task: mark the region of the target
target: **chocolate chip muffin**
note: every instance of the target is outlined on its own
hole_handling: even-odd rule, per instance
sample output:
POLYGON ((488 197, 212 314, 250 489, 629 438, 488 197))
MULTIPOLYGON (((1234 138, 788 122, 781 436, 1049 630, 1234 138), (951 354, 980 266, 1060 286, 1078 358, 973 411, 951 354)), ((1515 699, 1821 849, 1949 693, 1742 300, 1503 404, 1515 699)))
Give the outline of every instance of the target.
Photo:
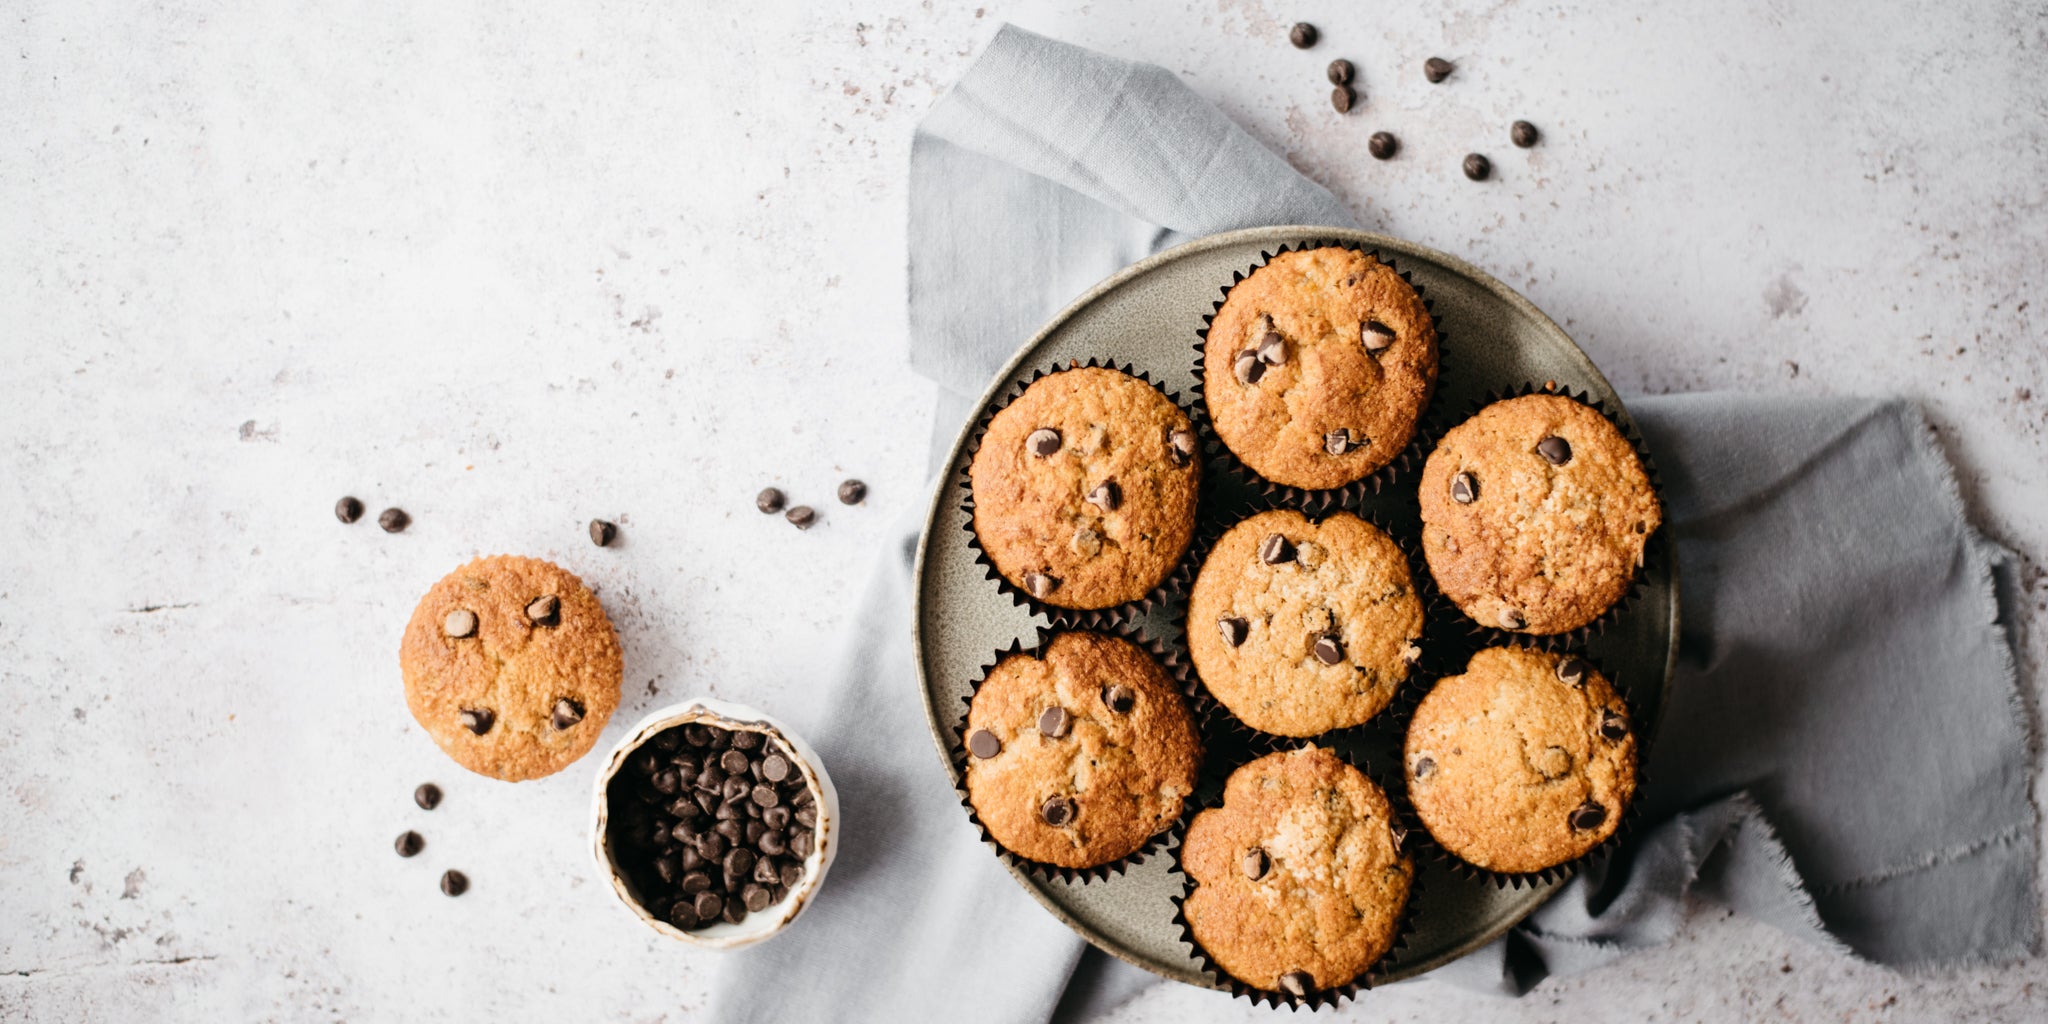
POLYGON ((1508 874, 1535 872, 1585 855, 1614 834, 1636 788, 1636 746, 1625 705, 1606 678, 1581 657, 1500 646, 1475 653, 1463 674, 1441 680, 1416 709, 1406 738, 1404 760, 1410 800, 1429 833, 1448 852, 1482 869, 1508 874))
POLYGON ((1594 409, 1563 395, 1534 394, 1493 403, 1445 434, 1427 461, 1419 488, 1425 558, 1440 590, 1478 624, 1507 631, 1541 635, 1562 633, 1588 625, 1628 592, 1650 537, 1661 523, 1661 505, 1637 452, 1611 421, 1594 409))
POLYGON ((1168 577, 1185 552, 1193 531, 1200 468, 1195 434, 1186 414, 1151 385, 1112 368, 1078 367, 1042 377, 991 418, 970 466, 975 536, 1001 576, 1045 604, 1072 610, 1104 609, 1143 598, 1168 577))
POLYGON ((618 703, 622 668, 620 644, 598 599, 576 576, 548 562, 515 556, 492 556, 475 560, 436 582, 416 607, 402 639, 400 658, 408 706, 417 721, 449 756, 469 770, 509 782, 538 778, 560 770, 590 750, 618 703))
POLYGON ((1362 773, 1326 749, 1312 746, 1258 758, 1233 772, 1226 784, 1223 805, 1197 814, 1182 845, 1181 864, 1192 884, 1182 911, 1195 942, 1219 968, 1251 987, 1298 996, 1350 983, 1387 953, 1397 936, 1414 877, 1413 861, 1403 853, 1388 797, 1362 773))
POLYGON ((1193 664, 1209 692, 1248 726, 1274 734, 1302 738, 1363 723, 1387 706, 1419 656, 1424 614, 1403 553, 1385 533, 1355 515, 1342 511, 1316 523, 1293 510, 1272 510, 1245 519, 1221 536, 1204 560, 1190 597, 1186 632, 1193 664))
POLYGON ((1310 490, 1336 488, 1364 478, 1391 462, 1410 442, 1435 386, 1438 366, 1437 340, 1432 318, 1417 292, 1393 269, 1372 256, 1338 247, 1282 253, 1232 288, 1208 329, 1203 355, 1204 401, 1220 438, 1247 467, 1273 483, 1310 490))
POLYGON ((1176 821, 1194 787, 1202 750, 1194 721, 1172 680, 1147 652, 1126 640, 1087 631, 1056 634, 1040 655, 1021 653, 1006 657, 991 670, 973 696, 964 730, 968 800, 993 839, 1016 856, 1064 868, 1088 868, 1129 856, 1176 821))

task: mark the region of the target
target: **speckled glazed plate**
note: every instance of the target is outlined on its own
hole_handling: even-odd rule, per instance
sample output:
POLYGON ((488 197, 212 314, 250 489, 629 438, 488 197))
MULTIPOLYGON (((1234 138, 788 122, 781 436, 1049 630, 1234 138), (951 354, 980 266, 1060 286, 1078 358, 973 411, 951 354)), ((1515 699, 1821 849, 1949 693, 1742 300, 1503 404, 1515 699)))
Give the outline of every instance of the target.
MULTIPOLYGON (((1094 358, 1133 364, 1191 405, 1196 335, 1224 288, 1281 246, 1332 240, 1375 249, 1422 288, 1444 332, 1446 359, 1435 418, 1438 428, 1461 420, 1486 394, 1549 381, 1600 403, 1627 427, 1628 414, 1604 377, 1564 331, 1514 290, 1459 259, 1398 239, 1362 231, 1298 226, 1241 230, 1200 239, 1134 264, 1089 290, 1023 345, 981 396, 984 411, 1036 370, 1094 358)), ((958 481, 978 412, 955 443, 929 509, 915 567, 914 628, 920 679, 933 737, 948 774, 959 775, 948 751, 972 682, 997 651, 1020 639, 1029 647, 1043 622, 999 592, 970 547, 958 481)), ((1173 917, 1183 881, 1170 848, 1103 882, 1048 881, 1011 869, 1018 882, 1054 915, 1106 952, 1167 977, 1208 988, 1221 985, 1201 970, 1173 917)), ((1422 853, 1413 931, 1379 978, 1382 983, 1425 973, 1494 940, 1545 900, 1560 881, 1515 888, 1466 877, 1422 853)), ((1654 537, 1643 588, 1622 614, 1584 647, 1630 699, 1641 735, 1654 738, 1675 657, 1678 615, 1675 559, 1668 530, 1654 537)), ((1419 466, 1363 502, 1363 508, 1398 535, 1417 536, 1415 487, 1419 466)), ((1375 769, 1396 764, 1396 736, 1368 728, 1332 744, 1375 769)), ((1171 600, 1137 620, 1148 634, 1182 650, 1182 602, 1171 600)), ((1438 632, 1460 631, 1463 621, 1431 621, 1438 632)), ((1222 472, 1205 474, 1204 488, 1222 484, 1222 472)))

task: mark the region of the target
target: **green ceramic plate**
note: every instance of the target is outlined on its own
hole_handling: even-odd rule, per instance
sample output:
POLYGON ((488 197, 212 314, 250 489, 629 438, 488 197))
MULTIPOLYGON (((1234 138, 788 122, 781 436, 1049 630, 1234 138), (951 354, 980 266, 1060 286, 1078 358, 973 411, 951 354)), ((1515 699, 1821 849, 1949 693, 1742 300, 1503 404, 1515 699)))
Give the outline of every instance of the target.
MULTIPOLYGON (((1549 381, 1589 395, 1626 422, 1627 412, 1599 370, 1557 325, 1512 289, 1459 259, 1398 239, 1355 230, 1295 226, 1241 230, 1200 239, 1134 264, 1092 288, 1025 343, 981 396, 985 409, 1035 370, 1093 357, 1131 363, 1191 402, 1193 345, 1222 288, 1280 246, 1333 238, 1374 248, 1422 287, 1444 332, 1446 361, 1438 410, 1458 420, 1487 392, 1549 381)), ((999 593, 969 547, 958 482, 973 420, 956 440, 927 517, 915 571, 914 628, 920 678, 933 737, 950 774, 958 773, 946 752, 972 682, 993 653, 1019 639, 1033 643, 1040 621, 999 593)), ((1184 882, 1168 849, 1111 880, 1083 884, 1041 880, 1013 870, 1019 884, 1080 935, 1115 956, 1175 980, 1220 988, 1201 970, 1175 924, 1173 900, 1184 882)), ((1412 978, 1496 939, 1549 896, 1554 884, 1515 889, 1462 877, 1424 855, 1413 930, 1385 979, 1412 978)), ((1639 726, 1654 735, 1675 658, 1678 616, 1675 560, 1667 530, 1657 536, 1646 587, 1616 622, 1586 646, 1635 706, 1639 726)), ((1416 536, 1415 470, 1366 502, 1367 509, 1398 534, 1416 536)), ((1181 607, 1175 602, 1141 620, 1148 634, 1179 645, 1181 607)), ((1392 739, 1338 744, 1371 766, 1394 764, 1392 739)))

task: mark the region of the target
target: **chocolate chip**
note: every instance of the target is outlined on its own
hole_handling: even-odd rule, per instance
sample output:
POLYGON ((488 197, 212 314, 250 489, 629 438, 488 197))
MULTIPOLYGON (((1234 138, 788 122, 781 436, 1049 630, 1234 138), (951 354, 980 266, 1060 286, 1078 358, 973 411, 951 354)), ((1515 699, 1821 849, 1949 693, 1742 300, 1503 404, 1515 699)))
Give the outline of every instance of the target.
POLYGON ((844 505, 856 505, 863 501, 866 495, 867 487, 863 482, 857 479, 847 479, 840 484, 837 491, 838 500, 844 505))
POLYGON ((725 872, 730 875, 743 876, 751 872, 755 865, 757 855, 752 851, 745 848, 735 848, 726 855, 722 865, 725 872))
POLYGON ((995 757, 1001 751, 1001 742, 993 733, 985 729, 977 729, 969 735, 967 743, 970 754, 979 759, 987 759, 995 757))
POLYGON ((1483 154, 1471 153, 1466 156, 1462 163, 1462 169, 1465 176, 1469 179, 1475 181, 1484 181, 1491 173, 1491 163, 1483 154))
POLYGON ((1330 82, 1335 85, 1348 85, 1353 81, 1355 74, 1355 67, 1351 61, 1340 58, 1330 63, 1327 70, 1327 75, 1330 82))
POLYGON ((1518 120, 1512 123, 1510 135, 1512 143, 1519 148, 1530 148, 1536 144, 1540 136, 1537 128, 1529 122, 1524 120, 1518 120))
POLYGON ((1423 653, 1417 642, 1418 638, 1408 640, 1401 655, 1405 664, 1414 665, 1419 662, 1423 653))
POLYGON ((1544 437, 1536 446, 1537 453, 1553 466, 1561 466, 1567 464, 1572 459, 1572 450, 1569 442, 1562 438, 1554 435, 1544 437))
POLYGON ((681 789, 681 781, 678 773, 672 768, 658 770, 650 779, 650 784, 655 791, 665 796, 675 795, 681 789))
POLYGON ((1285 339, 1277 332, 1268 332, 1256 348, 1255 353, 1260 362, 1275 366, 1283 364, 1287 359, 1285 339))
POLYGON ((1391 838, 1397 851, 1401 849, 1405 844, 1408 834, 1408 830, 1397 825, 1390 826, 1391 838))
POLYGON ((692 794, 685 794, 678 797, 667 805, 666 809, 668 814, 686 823, 702 817, 706 812, 697 804, 692 794))
POLYGON ((753 750, 759 748, 763 745, 765 738, 762 733, 756 731, 744 729, 730 731, 731 745, 734 749, 744 750, 753 750))
POLYGON ((696 776, 693 781, 693 788, 710 793, 716 793, 721 790, 726 779, 723 771, 714 763, 708 763, 696 776))
POLYGON ((722 799, 729 803, 735 803, 747 799, 753 788, 743 775, 734 775, 728 777, 722 786, 720 792, 722 799))
POLYGON ((1053 739, 1065 738, 1071 730, 1073 716, 1063 707, 1052 707, 1045 710, 1038 718, 1038 729, 1043 736, 1053 739))
POLYGON ((1436 764, 1432 758, 1424 756, 1415 762, 1412 770, 1415 777, 1420 778, 1426 777, 1434 773, 1436 769, 1436 764))
POLYGON ((1025 589, 1034 597, 1042 600, 1047 597, 1057 589, 1061 583, 1059 579, 1046 573, 1039 572, 1026 574, 1024 581, 1025 589))
POLYGON ((713 835, 722 838, 727 844, 734 845, 739 844, 744 836, 744 826, 739 819, 738 803, 728 800, 727 805, 735 808, 734 815, 718 822, 713 828, 713 835))
MULTIPOLYGON (((774 855, 781 855, 787 852, 787 836, 782 830, 765 830, 757 843, 763 853, 774 855)), ((765 881, 772 881, 775 879, 761 879, 765 881)))
POLYGON ((1265 364, 1260 361, 1256 353, 1250 349, 1239 353, 1233 362, 1233 371, 1237 379, 1244 384, 1255 384, 1265 373, 1265 364))
POLYGON ((1391 158, 1398 152, 1399 142, 1396 136, 1389 132, 1381 131, 1373 134, 1368 141, 1368 151, 1375 158, 1383 161, 1391 158))
MULTIPOLYGON (((754 881, 764 884, 772 885, 780 881, 780 869, 773 855, 759 857, 751 876, 754 881)), ((769 851, 764 848, 764 853, 780 853, 781 851, 769 851)), ((768 841, 768 837, 764 835, 763 840, 764 847, 768 841)), ((779 836, 777 842, 782 842, 779 836)))
POLYGON ((706 891, 698 893, 694 898, 692 906, 699 917, 706 920, 717 919, 724 912, 724 899, 716 893, 706 891))
POLYGON ((395 841, 395 850, 400 857, 409 858, 419 853, 424 847, 424 839, 415 831, 409 830, 400 834, 395 841))
POLYGON ((535 599, 526 606, 525 613, 533 625, 553 627, 559 624, 560 602, 556 596, 546 595, 535 599))
POLYGON ((777 805, 764 811, 762 820, 770 829, 778 831, 786 828, 791 820, 791 809, 786 805, 777 805))
POLYGON ((1476 501, 1479 495, 1479 484, 1475 475, 1468 472, 1455 474, 1450 483, 1450 496, 1456 502, 1462 504, 1470 504, 1476 501))
POLYGON ((771 753, 764 758, 761 765, 762 777, 771 782, 780 783, 789 778, 793 770, 793 765, 788 759, 777 753, 771 753))
POLYGON ((720 919, 729 924, 741 924, 749 913, 736 895, 728 898, 726 906, 720 919))
POLYGON ((556 701, 552 710, 551 723, 556 730, 565 730, 581 722, 585 715, 585 707, 580 703, 568 698, 561 698, 556 701))
POLYGON ((1248 637, 1249 629, 1249 624, 1247 620, 1237 617, 1224 617, 1219 619, 1217 624, 1222 637, 1226 644, 1234 648, 1242 645, 1248 637))
POLYGON ((1344 652, 1341 644, 1335 636, 1326 634, 1317 638, 1313 645, 1313 653, 1318 660, 1327 665, 1336 665, 1344 661, 1344 652))
POLYGON ((1196 438, 1193 432, 1188 430, 1173 430, 1168 433, 1167 442, 1170 459, 1178 466, 1186 466, 1191 462, 1196 451, 1196 438))
POLYGON ((1314 980, 1312 975, 1305 971, 1299 970, 1293 970, 1279 976, 1278 983, 1281 989, 1287 993, 1298 998, 1305 997, 1314 987, 1314 980))
POLYGON ((1603 715, 1599 730, 1600 734, 1605 738, 1611 740, 1621 740, 1628 735, 1628 725, 1626 719, 1609 710, 1603 710, 1603 715))
POLYGON ((797 825, 808 827, 815 826, 817 818, 817 811, 814 803, 807 802, 800 805, 794 815, 794 819, 797 825))
POLYGON ((1264 850, 1259 848, 1255 848, 1246 853, 1242 861, 1242 871, 1247 879, 1257 881, 1264 877, 1270 868, 1270 858, 1264 850))
POLYGON ((451 638, 466 638, 476 634, 478 619, 474 612, 464 609, 457 609, 448 613, 444 620, 444 634, 451 638))
POLYGON ((816 522, 816 511, 810 507, 801 505, 790 508, 785 514, 785 519, 790 523, 801 530, 807 530, 816 522))
POLYGON ((1354 440, 1354 436, 1348 428, 1338 428, 1325 435, 1325 449, 1328 454, 1338 456, 1369 445, 1369 441, 1364 439, 1354 440))
POLYGON ((803 866, 799 863, 784 863, 780 868, 780 876, 779 880, 782 885, 788 887, 795 887, 803 878, 803 866))
POLYGON ((1136 698, 1135 692, 1127 686, 1119 684, 1106 687, 1102 693, 1103 703, 1113 712, 1119 714, 1128 714, 1134 709, 1136 698))
POLYGON ((589 524, 589 533, 592 543, 600 547, 609 547, 616 538, 617 528, 615 524, 599 519, 592 519, 589 524))
POLYGON ((753 803, 757 806, 764 808, 775 806, 781 802, 781 795, 772 785, 761 784, 755 786, 751 791, 750 796, 753 803))
POLYGON ((1075 815, 1075 804, 1068 798, 1056 796, 1047 799, 1040 808, 1041 817, 1045 824, 1054 827, 1064 827, 1072 821, 1075 815))
MULTIPOLYGON (((714 881, 708 872, 703 870, 691 870, 682 876, 679 887, 684 894, 695 894, 704 892, 712 888, 714 881)), ((696 853, 692 851, 687 851, 686 856, 696 853)), ((697 855, 701 866, 702 860, 701 855, 697 855)))
POLYGON ((490 731, 495 721, 495 714, 487 709, 462 709, 459 716, 462 725, 480 737, 490 731))
POLYGON ((1380 352, 1392 345, 1398 335, 1395 329, 1375 319, 1369 319, 1362 324, 1360 335, 1362 344, 1368 352, 1380 352))
POLYGON ((718 762, 721 768, 729 775, 737 775, 745 773, 748 769, 749 761, 745 754, 739 751, 730 749, 721 755, 718 762))
POLYGON ((1439 57, 1430 57, 1424 63, 1424 73, 1427 80, 1432 83, 1440 83, 1447 79, 1455 69, 1455 65, 1448 61, 1439 57))
POLYGON ((1583 658, 1576 656, 1566 656, 1557 663, 1555 673, 1558 679, 1576 688, 1583 686, 1591 665, 1583 658))
POLYGON ((1056 428, 1042 427, 1030 433, 1026 440, 1027 449, 1032 455, 1042 458, 1048 457, 1058 452, 1062 445, 1062 435, 1056 428))
POLYGON ((693 904, 679 901, 670 906, 666 917, 670 924, 683 931, 692 931, 702 926, 702 919, 696 914, 693 904))
POLYGON ((1313 47, 1318 40, 1319 34, 1316 28, 1311 24, 1304 22, 1298 22, 1293 25, 1289 32, 1289 42, 1298 49, 1305 49, 1313 47))
POLYGON ((1268 536, 1262 541, 1258 549, 1258 556, 1264 564, 1272 565, 1284 563, 1294 560, 1297 552, 1294 544, 1281 534, 1276 533, 1268 536))
POLYGON ((709 744, 712 734, 710 729, 700 724, 692 723, 685 726, 682 731, 684 742, 690 746, 700 748, 709 744))
POLYGON ((424 783, 415 788, 414 797, 416 805, 425 810, 433 810, 440 804, 443 794, 439 787, 432 783, 424 783))
POLYGON ((364 511, 364 505, 357 499, 349 495, 338 500, 334 509, 337 519, 344 524, 352 524, 359 520, 364 511))
POLYGON ((1087 493, 1085 500, 1108 512, 1116 511, 1122 503, 1122 494, 1120 486, 1113 480, 1106 480, 1087 493))
POLYGON ((1349 112, 1357 98, 1353 89, 1345 85, 1338 85, 1331 91, 1331 101, 1333 109, 1340 114, 1349 112))
POLYGON ((751 884, 742 889, 742 898, 747 909, 753 912, 765 911, 774 902, 768 888, 758 884, 751 884))
POLYGON ((1568 821, 1571 828, 1580 831, 1587 831, 1597 828, 1606 820, 1608 812, 1605 807, 1595 802, 1588 800, 1570 813, 1568 821))
POLYGON ((1526 615, 1518 609, 1510 608, 1503 612, 1501 616, 1501 628, 1508 630, 1520 630, 1527 625, 1526 615))
POLYGON ((814 842, 813 834, 809 832, 791 833, 789 840, 790 853, 798 857, 809 857, 812 853, 814 842))
POLYGON ((674 884, 678 876, 682 873, 679 857, 673 854, 665 854, 656 858, 653 865, 656 873, 665 884, 674 884))
POLYGON ((450 869, 444 872, 440 881, 440 888, 443 893, 451 897, 458 897, 465 893, 469 885, 466 875, 457 870, 450 869))
POLYGON ((378 520, 379 526, 387 533, 398 533, 404 531, 410 523, 410 516, 401 509, 393 507, 383 510, 380 514, 378 520))

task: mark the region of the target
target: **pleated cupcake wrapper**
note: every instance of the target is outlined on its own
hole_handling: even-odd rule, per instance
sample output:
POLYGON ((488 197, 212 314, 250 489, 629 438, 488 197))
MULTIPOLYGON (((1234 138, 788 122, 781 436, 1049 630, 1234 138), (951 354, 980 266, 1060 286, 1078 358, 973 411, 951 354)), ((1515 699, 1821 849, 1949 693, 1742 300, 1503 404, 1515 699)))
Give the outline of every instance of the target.
MULTIPOLYGON (((1588 624, 1558 634, 1534 634, 1510 631, 1475 621, 1452 601, 1446 605, 1465 625, 1472 642, 1481 647, 1511 644, 1555 652, 1579 649, 1613 625, 1646 591, 1650 561, 1661 557, 1654 532, 1645 538, 1645 559, 1635 569, 1626 591, 1588 624)), ((1621 422, 1607 406, 1582 391, 1575 393, 1550 381, 1542 385, 1527 383, 1507 391, 1494 391, 1472 404, 1467 420, 1491 404, 1534 394, 1546 394, 1566 397, 1597 412, 1615 427, 1641 460, 1648 482, 1662 509, 1666 508, 1660 476, 1639 432, 1621 422)), ((1442 432, 1432 436, 1431 451, 1441 438, 1442 432)))
MULTIPOLYGON (((1261 989, 1234 977, 1215 961, 1196 938, 1184 912, 1187 896, 1197 887, 1182 861, 1185 845, 1175 846, 1175 867, 1183 879, 1183 891, 1171 898, 1174 908, 1173 921, 1204 973, 1215 979, 1222 988, 1257 1005, 1317 1010, 1351 999, 1385 978, 1400 953, 1406 949, 1416 927, 1416 908, 1424 887, 1417 850, 1417 834, 1400 819, 1401 803, 1385 779, 1377 777, 1368 766, 1336 749, 1324 746, 1384 791, 1395 811, 1398 847, 1414 864, 1409 892, 1388 951, 1346 984, 1313 990, 1299 997, 1283 991, 1261 989)), ((1185 816, 1184 823, 1191 823, 1197 813, 1224 805, 1220 789, 1215 796, 1185 816)), ((1318 744, 1313 740, 1299 740, 1281 744, 1259 755, 1318 744)), ((1257 758, 1250 758, 1232 767, 1233 771, 1257 758)))
MULTIPOLYGON (((1408 786, 1405 739, 1395 745, 1400 761, 1387 791, 1408 833, 1409 847, 1448 867, 1455 874, 1469 880, 1493 883, 1498 888, 1531 888, 1571 878, 1586 867, 1610 857, 1640 823, 1641 796, 1647 786, 1648 738, 1637 730, 1641 720, 1638 705, 1616 679, 1608 677, 1629 714, 1631 731, 1636 740, 1635 787, 1613 834, 1580 856, 1534 872, 1499 872, 1472 864, 1442 845, 1429 830, 1414 805, 1408 786)), ((1409 724, 1426 691, 1418 695, 1403 719, 1409 724)), ((1583 650, 1569 652, 1593 664, 1596 671, 1600 668, 1583 650)), ((1513 645, 1558 654, 1530 643, 1519 643, 1513 645)))
MULTIPOLYGON (((1098 627, 1038 626, 1033 644, 1028 645, 1020 638, 996 653, 973 683, 972 692, 962 700, 963 707, 952 730, 948 750, 956 770, 956 789, 961 805, 987 845, 993 848, 999 858, 1041 880, 1067 883, 1105 881, 1146 860, 1179 838, 1197 801, 1193 793, 1184 801, 1182 811, 1173 823, 1151 836, 1141 847, 1126 856, 1084 868, 1068 868, 1028 858, 1011 851, 992 835, 973 805, 967 782, 968 753, 965 740, 972 700, 992 671, 1007 658, 1019 655, 1042 659, 1056 636, 1072 632, 1091 632, 1128 641, 1147 651, 1176 684, 1197 727, 1197 735, 1206 743, 1207 737, 1201 728, 1205 709, 1192 691, 1188 668, 1169 646, 1146 634, 1133 623, 1098 627)), ((1198 765, 1196 791, 1200 790, 1202 775, 1208 761, 1206 749, 1198 765)))
MULTIPOLYGON (((1192 621, 1191 588, 1210 552, 1226 532, 1254 514, 1277 509, 1299 511, 1315 524, 1341 512, 1348 512, 1370 523, 1393 541, 1406 561, 1412 586, 1423 606, 1423 633, 1418 645, 1424 653, 1399 686, 1389 704, 1365 722, 1305 737, 1292 737, 1264 732, 1244 722, 1209 690, 1190 654, 1185 662, 1191 688, 1218 718, 1219 736, 1235 738, 1265 753, 1309 742, 1328 744, 1345 737, 1366 736, 1377 730, 1399 736, 1407 719, 1393 720, 1409 694, 1424 692, 1449 670, 1463 652, 1464 636, 1444 628, 1462 617, 1438 591, 1417 545, 1363 509, 1328 507, 1316 512, 1296 507, 1277 499, 1247 504, 1236 518, 1212 520, 1204 524, 1191 548, 1188 592, 1180 603, 1184 636, 1190 636, 1195 628, 1214 628, 1214 623, 1199 624, 1192 621)), ((1406 705, 1410 710, 1419 695, 1406 705)))
POLYGON ((1234 272, 1231 284, 1221 287, 1222 297, 1214 302, 1212 312, 1204 316, 1195 346, 1192 412, 1203 428, 1199 433, 1212 444, 1211 461, 1250 490, 1306 511, 1357 507, 1366 497, 1419 470, 1425 453, 1425 425, 1441 412, 1444 377, 1450 365, 1450 350, 1443 327, 1424 286, 1414 283, 1411 272, 1402 272, 1395 261, 1378 250, 1355 242, 1338 240, 1310 240, 1261 253, 1261 260, 1243 272, 1234 272), (1205 369, 1208 337, 1211 326, 1233 288, 1281 254, 1335 247, 1370 256, 1393 270, 1417 292, 1430 316, 1437 348, 1436 384, 1416 418, 1414 434, 1396 456, 1380 468, 1355 481, 1334 488, 1307 489, 1272 482, 1248 466, 1221 438, 1207 409, 1205 369))
MULTIPOLYGON (((982 413, 957 471, 964 496, 958 507, 969 516, 963 527, 968 535, 968 545, 998 591, 1057 626, 1086 629, 1101 629, 1129 622, 1148 614, 1176 590, 1176 583, 1188 570, 1188 551, 1183 551, 1179 560, 1147 594, 1139 599, 1102 609, 1071 609, 1045 602, 1005 578, 983 546, 975 529, 975 505, 970 468, 993 418, 1040 379, 1072 369, 1101 368, 1115 370, 1149 385, 1188 417, 1197 437, 1195 459, 1199 464, 1204 446, 1203 430, 1195 415, 1172 393, 1131 364, 1092 358, 1085 361, 1071 360, 1064 366, 1036 369, 1006 397, 982 413)), ((1198 479, 1196 517, 1198 522, 1205 490, 1198 479)), ((1207 466, 1198 466, 1198 474, 1207 472, 1207 466)))

